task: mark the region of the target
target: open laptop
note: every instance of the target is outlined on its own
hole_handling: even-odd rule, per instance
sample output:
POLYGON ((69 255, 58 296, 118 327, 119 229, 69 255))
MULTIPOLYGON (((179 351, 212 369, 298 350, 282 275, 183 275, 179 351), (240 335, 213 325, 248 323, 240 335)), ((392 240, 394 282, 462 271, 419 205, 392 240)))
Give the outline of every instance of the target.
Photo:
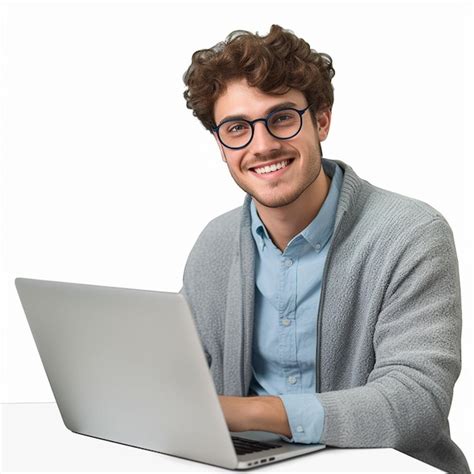
POLYGON ((260 431, 229 433, 189 306, 182 294, 17 278, 15 284, 47 376, 65 426, 76 433, 232 469, 247 469, 323 449, 324 445, 317 444, 309 445, 284 442, 279 435, 260 431))

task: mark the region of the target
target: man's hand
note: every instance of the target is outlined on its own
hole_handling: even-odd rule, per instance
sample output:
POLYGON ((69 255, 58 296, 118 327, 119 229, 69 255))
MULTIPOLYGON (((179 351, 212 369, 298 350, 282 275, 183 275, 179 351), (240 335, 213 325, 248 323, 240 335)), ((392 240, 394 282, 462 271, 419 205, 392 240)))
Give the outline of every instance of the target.
POLYGON ((219 400, 228 426, 229 430, 234 432, 259 430, 281 434, 291 439, 292 435, 287 416, 283 403, 279 397, 273 396, 238 397, 236 396, 219 396, 219 400))

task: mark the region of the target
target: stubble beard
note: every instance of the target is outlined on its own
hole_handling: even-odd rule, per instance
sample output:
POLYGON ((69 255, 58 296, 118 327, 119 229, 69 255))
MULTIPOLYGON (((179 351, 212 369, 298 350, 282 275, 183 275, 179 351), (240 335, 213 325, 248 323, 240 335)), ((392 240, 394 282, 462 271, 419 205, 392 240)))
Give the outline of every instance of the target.
POLYGON ((278 183, 276 183, 274 187, 276 193, 269 198, 259 195, 256 191, 245 185, 236 178, 229 167, 231 175, 235 182, 243 191, 251 196, 256 201, 263 206, 270 208, 278 208, 286 206, 294 202, 316 181, 320 174, 322 167, 322 160, 321 155, 315 157, 315 162, 309 171, 309 172, 297 186, 294 190, 290 190, 287 194, 278 196, 278 183))

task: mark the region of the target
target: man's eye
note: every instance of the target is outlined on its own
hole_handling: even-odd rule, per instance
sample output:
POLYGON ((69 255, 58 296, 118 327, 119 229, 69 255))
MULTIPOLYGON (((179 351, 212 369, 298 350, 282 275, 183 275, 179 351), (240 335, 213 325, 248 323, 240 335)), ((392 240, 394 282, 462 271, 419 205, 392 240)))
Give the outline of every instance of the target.
POLYGON ((231 133, 235 133, 243 131, 248 129, 248 125, 247 124, 239 123, 237 124, 235 124, 228 128, 228 132, 231 133))
POLYGON ((275 118, 275 121, 283 121, 291 119, 290 115, 286 114, 287 115, 280 115, 275 118))

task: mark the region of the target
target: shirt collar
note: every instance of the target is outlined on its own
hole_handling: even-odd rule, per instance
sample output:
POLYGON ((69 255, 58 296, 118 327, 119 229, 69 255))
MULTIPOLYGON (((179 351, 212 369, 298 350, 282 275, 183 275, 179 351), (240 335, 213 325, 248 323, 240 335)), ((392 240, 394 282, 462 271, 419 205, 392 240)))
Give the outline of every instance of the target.
POLYGON ((251 219, 251 226, 252 234, 256 244, 261 246, 260 247, 262 251, 265 248, 266 240, 270 241, 270 238, 265 227, 262 222, 257 212, 255 204, 252 198, 250 203, 251 219))
MULTIPOLYGON (((289 245, 300 235, 317 251, 321 250, 326 244, 332 235, 335 219, 338 200, 342 184, 343 174, 341 169, 336 163, 328 161, 324 170, 328 176, 332 178, 330 188, 327 196, 317 215, 307 227, 290 241, 289 245)), ((266 229, 257 212, 255 204, 252 198, 250 204, 251 220, 251 230, 255 242, 263 250, 267 241, 271 241, 266 229)))

